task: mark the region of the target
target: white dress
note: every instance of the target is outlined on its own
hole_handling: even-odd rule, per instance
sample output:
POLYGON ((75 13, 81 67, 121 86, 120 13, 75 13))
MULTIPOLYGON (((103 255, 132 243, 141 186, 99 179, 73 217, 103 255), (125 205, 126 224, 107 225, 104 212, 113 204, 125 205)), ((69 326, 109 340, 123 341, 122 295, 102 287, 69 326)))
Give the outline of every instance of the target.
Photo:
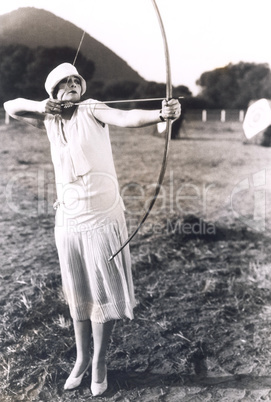
POLYGON ((101 323, 111 320, 127 317, 132 319, 135 302, 129 247, 125 247, 112 261, 108 261, 109 257, 117 250, 127 237, 127 232, 124 214, 124 205, 119 193, 118 183, 113 160, 108 126, 100 123, 94 118, 91 106, 86 104, 94 100, 89 100, 77 107, 70 121, 62 121, 60 116, 46 115, 45 125, 50 142, 52 159, 54 165, 58 200, 56 216, 55 235, 61 270, 64 295, 69 305, 72 318, 80 321, 89 319, 94 322, 101 323))

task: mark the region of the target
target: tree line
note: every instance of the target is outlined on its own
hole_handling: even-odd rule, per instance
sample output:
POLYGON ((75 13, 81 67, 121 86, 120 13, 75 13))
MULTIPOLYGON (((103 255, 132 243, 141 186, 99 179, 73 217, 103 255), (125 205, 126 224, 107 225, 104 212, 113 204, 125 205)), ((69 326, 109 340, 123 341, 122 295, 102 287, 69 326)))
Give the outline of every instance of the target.
MULTIPOLYGON (((18 97, 24 97, 39 100, 44 100, 47 96, 43 85, 48 74, 55 66, 68 60, 73 60, 74 56, 74 49, 67 47, 60 47, 50 48, 40 47, 33 49, 23 45, 13 45, 11 46, 0 46, 0 102, 2 103, 10 99, 18 97)), ((79 52, 76 62, 76 67, 87 83, 87 91, 84 97, 89 97, 100 100, 113 100, 164 97, 165 91, 165 84, 148 81, 142 81, 142 83, 120 79, 116 80, 112 80, 98 81, 93 79, 95 71, 95 62, 87 59, 79 52)), ((191 97, 191 93, 185 85, 174 88, 175 96, 191 97)), ((153 104, 146 103, 143 108, 153 107, 157 106, 153 104)), ((133 108, 140 105, 134 104, 133 108)), ((157 107, 161 106, 159 101, 157 107)))
POLYGON ((268 64, 266 63, 259 64, 244 62, 240 62, 237 64, 228 64, 227 66, 203 73, 196 83, 201 86, 202 89, 199 97, 207 102, 210 108, 227 109, 245 109, 248 105, 250 101, 262 98, 271 99, 271 72, 268 64))
MULTIPOLYGON (((193 96, 188 87, 181 85, 173 88, 173 97, 184 97, 182 104, 184 108, 245 109, 250 101, 262 98, 271 99, 271 72, 267 63, 260 64, 241 62, 237 64, 232 64, 203 73, 196 83, 202 88, 198 96, 193 96)), ((0 46, 0 103, 13 98, 23 97, 41 100, 47 97, 43 84, 49 72, 57 65, 67 60, 74 60, 74 49, 67 47, 60 47, 50 48, 40 47, 32 49, 22 45, 12 45, 10 46, 0 46)), ((165 93, 165 84, 149 81, 138 82, 121 80, 113 80, 97 81, 93 79, 95 71, 95 62, 87 59, 80 53, 75 64, 87 83, 88 90, 85 96, 101 100, 109 100, 163 97, 165 93)), ((156 107, 156 105, 145 103, 143 108, 156 107)), ((138 106, 134 103, 133 107, 138 106)))

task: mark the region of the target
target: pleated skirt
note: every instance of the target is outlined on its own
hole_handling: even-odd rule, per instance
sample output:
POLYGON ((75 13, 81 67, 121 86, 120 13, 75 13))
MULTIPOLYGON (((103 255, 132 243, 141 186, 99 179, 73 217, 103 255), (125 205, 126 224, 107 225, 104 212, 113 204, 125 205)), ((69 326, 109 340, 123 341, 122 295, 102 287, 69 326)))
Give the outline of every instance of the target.
POLYGON ((100 226, 81 231, 73 230, 69 230, 64 226, 55 226, 55 237, 59 258, 64 296, 69 306, 71 317, 75 320, 79 321, 90 320, 97 323, 104 323, 111 320, 127 318, 133 319, 133 310, 136 304, 134 293, 129 246, 126 246, 113 260, 108 261, 109 257, 114 253, 127 238, 127 232, 124 214, 122 211, 109 222, 100 226))

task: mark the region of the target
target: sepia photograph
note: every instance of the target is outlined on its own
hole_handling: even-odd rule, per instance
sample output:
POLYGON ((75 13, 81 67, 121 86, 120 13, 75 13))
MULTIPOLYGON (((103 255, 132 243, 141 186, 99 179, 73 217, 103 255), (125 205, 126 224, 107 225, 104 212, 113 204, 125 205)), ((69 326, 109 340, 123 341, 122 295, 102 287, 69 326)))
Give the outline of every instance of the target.
POLYGON ((11 0, 0 3, 0 192, 1 200, 0 223, 0 402, 79 402, 97 400, 112 402, 238 402, 271 401, 271 158, 271 53, 269 49, 270 0, 189 0, 45 0, 11 0))

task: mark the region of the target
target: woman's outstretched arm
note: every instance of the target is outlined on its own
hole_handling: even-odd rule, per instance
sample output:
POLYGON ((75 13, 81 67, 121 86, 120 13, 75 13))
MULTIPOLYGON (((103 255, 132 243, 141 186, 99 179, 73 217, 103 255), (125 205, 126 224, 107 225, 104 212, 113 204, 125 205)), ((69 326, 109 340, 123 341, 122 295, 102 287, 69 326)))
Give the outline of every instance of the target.
POLYGON ((93 113, 95 117, 100 121, 107 124, 123 127, 142 127, 158 123, 161 119, 170 119, 174 120, 180 117, 181 111, 181 105, 177 99, 172 99, 168 101, 163 101, 161 106, 161 110, 143 110, 135 109, 128 111, 117 109, 111 108, 104 104, 97 103, 96 107, 94 107, 93 113))
POLYGON ((60 113, 61 109, 60 101, 55 100, 47 99, 43 101, 35 101, 23 98, 16 98, 16 99, 8 101, 4 103, 4 108, 7 113, 12 117, 18 120, 24 121, 27 123, 39 128, 44 128, 43 122, 45 117, 46 113, 51 113, 55 114, 60 113))

